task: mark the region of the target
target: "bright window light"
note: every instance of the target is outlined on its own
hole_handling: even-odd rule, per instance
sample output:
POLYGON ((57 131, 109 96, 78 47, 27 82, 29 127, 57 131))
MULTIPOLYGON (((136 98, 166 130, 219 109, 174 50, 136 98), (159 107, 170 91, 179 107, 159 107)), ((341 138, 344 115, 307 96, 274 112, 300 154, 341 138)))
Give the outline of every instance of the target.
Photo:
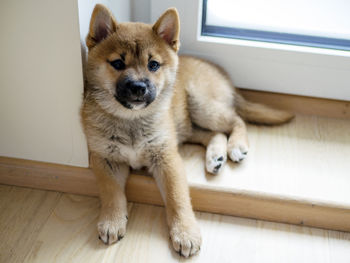
POLYGON ((350 50, 350 0, 295 0, 291 1, 271 0, 267 0, 263 1, 259 0, 204 0, 203 27, 202 33, 215 34, 220 36, 264 41, 288 43, 295 44, 308 45, 320 45, 326 47, 350 50))

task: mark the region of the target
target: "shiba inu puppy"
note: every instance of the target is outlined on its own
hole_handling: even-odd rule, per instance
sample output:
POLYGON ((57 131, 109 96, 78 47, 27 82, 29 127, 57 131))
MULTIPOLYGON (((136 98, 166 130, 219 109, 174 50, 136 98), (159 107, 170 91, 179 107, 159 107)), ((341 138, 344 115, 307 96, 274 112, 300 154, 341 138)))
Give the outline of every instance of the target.
POLYGON ((91 18, 89 33, 85 41, 89 50, 86 72, 87 82, 82 109, 82 120, 91 157, 91 164, 99 185, 101 204, 101 209, 98 225, 99 238, 107 245, 116 242, 125 235, 127 220, 127 202, 124 189, 130 168, 138 168, 145 167, 153 174, 161 193, 166 207, 167 221, 173 246, 176 251, 186 257, 198 252, 201 245, 201 235, 191 205, 184 167, 178 151, 178 144, 185 142, 200 143, 207 147, 206 158, 206 168, 209 173, 217 174, 227 160, 227 156, 234 162, 241 162, 248 154, 248 145, 246 127, 244 121, 266 124, 278 124, 290 120, 293 116, 288 113, 245 101, 236 91, 226 73, 219 67, 203 60, 191 57, 178 56, 180 24, 176 9, 168 9, 153 26, 141 23, 117 23, 110 11, 102 5, 96 5, 91 18))

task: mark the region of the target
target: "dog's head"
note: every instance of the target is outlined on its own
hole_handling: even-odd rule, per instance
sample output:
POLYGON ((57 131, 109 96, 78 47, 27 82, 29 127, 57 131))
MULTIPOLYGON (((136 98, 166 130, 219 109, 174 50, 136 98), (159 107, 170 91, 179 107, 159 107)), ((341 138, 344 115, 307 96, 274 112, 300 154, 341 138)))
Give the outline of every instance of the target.
POLYGON ((150 108, 171 95, 171 90, 175 80, 178 61, 177 52, 179 45, 179 18, 176 9, 168 9, 157 21, 153 26, 141 23, 117 23, 110 11, 102 5, 97 4, 93 12, 90 23, 90 29, 86 41, 89 51, 86 74, 89 84, 98 103, 107 111, 118 116, 130 117, 139 115, 146 111, 150 108))

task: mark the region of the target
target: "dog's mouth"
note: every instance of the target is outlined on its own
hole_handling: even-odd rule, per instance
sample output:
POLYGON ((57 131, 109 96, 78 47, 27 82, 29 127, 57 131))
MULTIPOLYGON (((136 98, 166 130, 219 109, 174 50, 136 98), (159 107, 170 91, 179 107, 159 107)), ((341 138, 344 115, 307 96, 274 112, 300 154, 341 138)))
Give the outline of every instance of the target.
POLYGON ((134 101, 130 101, 129 103, 132 107, 130 109, 138 110, 144 108, 148 106, 148 104, 143 100, 132 100, 134 101))
POLYGON ((130 103, 137 105, 140 105, 146 103, 145 101, 140 99, 138 99, 130 101, 130 103))
POLYGON ((140 110, 147 107, 151 102, 144 99, 124 99, 117 96, 115 96, 116 100, 123 106, 128 109, 133 110, 140 110))

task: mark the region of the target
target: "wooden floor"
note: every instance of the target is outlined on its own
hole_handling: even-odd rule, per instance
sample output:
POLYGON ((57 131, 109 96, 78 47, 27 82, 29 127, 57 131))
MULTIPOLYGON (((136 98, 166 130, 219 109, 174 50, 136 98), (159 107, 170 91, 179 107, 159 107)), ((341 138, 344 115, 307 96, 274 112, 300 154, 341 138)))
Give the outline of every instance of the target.
POLYGON ((200 254, 188 260, 179 257, 171 248, 166 227, 164 209, 156 206, 135 204, 129 203, 129 220, 127 234, 119 244, 108 246, 101 243, 97 237, 96 224, 99 208, 99 202, 97 198, 10 186, 0 185, 0 262, 45 262, 81 262, 85 263, 94 262, 183 262, 247 262, 251 263, 260 262, 319 262, 350 262, 350 233, 340 232, 247 219, 204 213, 196 213, 201 228, 203 239, 203 244, 200 254))

